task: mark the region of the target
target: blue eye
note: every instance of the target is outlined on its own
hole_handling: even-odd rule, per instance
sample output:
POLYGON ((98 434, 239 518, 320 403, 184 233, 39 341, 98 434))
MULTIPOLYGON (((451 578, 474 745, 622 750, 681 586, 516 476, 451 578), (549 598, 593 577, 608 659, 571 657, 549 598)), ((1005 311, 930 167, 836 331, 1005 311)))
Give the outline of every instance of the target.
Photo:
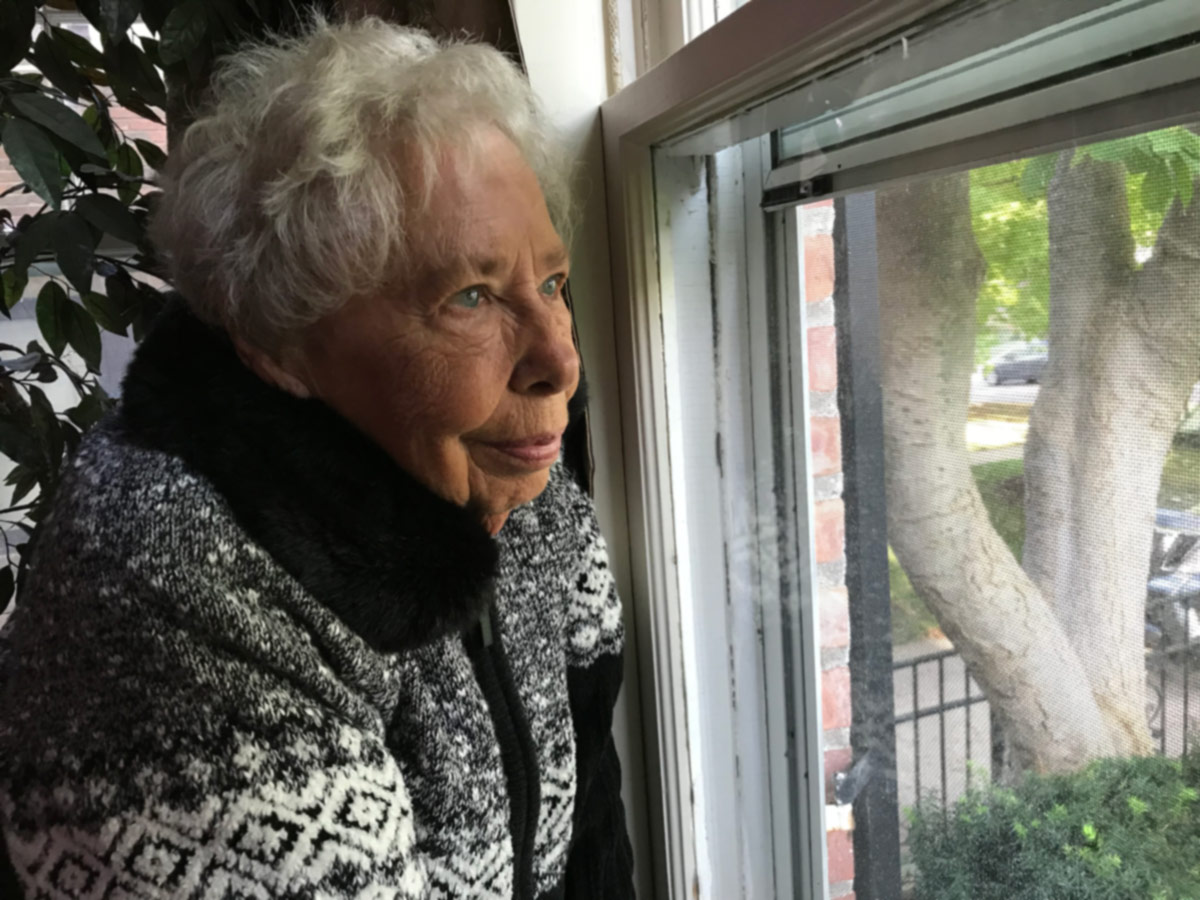
POLYGON ((451 302, 457 306, 468 309, 473 309, 479 306, 484 296, 484 289, 479 286, 473 286, 458 292, 451 297, 451 302))
POLYGON ((564 278, 560 275, 555 275, 545 281, 539 289, 542 294, 547 297, 552 297, 557 293, 563 284, 564 278))

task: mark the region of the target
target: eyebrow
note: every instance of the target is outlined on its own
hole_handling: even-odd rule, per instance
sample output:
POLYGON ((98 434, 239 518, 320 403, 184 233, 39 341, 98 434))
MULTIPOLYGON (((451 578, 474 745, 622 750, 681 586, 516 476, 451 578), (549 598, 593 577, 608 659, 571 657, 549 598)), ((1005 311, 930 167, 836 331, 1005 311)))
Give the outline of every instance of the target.
MULTIPOLYGON (((454 266, 448 267, 448 271, 452 271, 456 274, 462 274, 468 271, 478 272, 485 277, 489 277, 502 270, 508 265, 508 261, 494 257, 469 258, 454 266)), ((561 268, 567 264, 569 256, 565 246, 560 246, 555 249, 547 252, 540 257, 539 262, 540 266, 543 270, 561 268)))

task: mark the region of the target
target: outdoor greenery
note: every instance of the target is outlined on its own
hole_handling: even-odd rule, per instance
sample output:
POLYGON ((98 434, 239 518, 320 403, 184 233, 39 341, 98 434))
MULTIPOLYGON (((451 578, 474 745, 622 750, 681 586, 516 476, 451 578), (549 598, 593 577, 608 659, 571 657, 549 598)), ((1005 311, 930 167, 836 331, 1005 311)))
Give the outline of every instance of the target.
POLYGON ((916 892, 917 900, 1198 900, 1200 896, 1200 752, 1181 759, 1154 757, 1102 760, 1072 774, 1052 776, 1027 775, 1014 789, 988 785, 971 789, 947 813, 934 801, 910 811, 910 848, 918 869, 916 892))
MULTIPOLYGON (((976 305, 980 349, 993 347, 1006 334, 1038 339, 1047 336, 1050 298, 1047 189, 1060 155, 1053 153, 972 170, 971 175, 971 205, 974 236, 989 268, 976 305)), ((1084 159, 1124 163, 1132 237, 1138 249, 1152 248, 1169 204, 1177 195, 1185 206, 1191 202, 1195 178, 1200 178, 1200 137, 1186 127, 1178 126, 1085 146, 1074 151, 1070 166, 1084 159)))

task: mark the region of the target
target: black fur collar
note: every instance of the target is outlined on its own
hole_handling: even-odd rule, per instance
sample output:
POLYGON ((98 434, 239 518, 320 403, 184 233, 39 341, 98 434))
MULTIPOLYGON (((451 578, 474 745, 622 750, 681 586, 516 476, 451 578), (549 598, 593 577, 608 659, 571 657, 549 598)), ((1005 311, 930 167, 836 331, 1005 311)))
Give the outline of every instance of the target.
POLYGON ((389 652, 416 647, 465 628, 485 608, 497 567, 497 545, 480 523, 464 509, 437 496, 399 468, 383 451, 318 400, 300 400, 263 382, 242 365, 226 335, 199 322, 177 300, 165 311, 138 350, 125 378, 119 419, 126 434, 139 444, 178 456, 213 483, 232 508, 242 525, 290 574, 376 649, 389 652))

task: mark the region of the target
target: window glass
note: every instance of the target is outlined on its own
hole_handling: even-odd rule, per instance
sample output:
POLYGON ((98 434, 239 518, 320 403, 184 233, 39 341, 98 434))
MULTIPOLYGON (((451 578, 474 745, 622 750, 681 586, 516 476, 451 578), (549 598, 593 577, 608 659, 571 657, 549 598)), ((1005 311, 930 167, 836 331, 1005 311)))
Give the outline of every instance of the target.
MULTIPOLYGON (((1141 810, 1158 805, 1178 841, 1200 833, 1196 731, 1200 723, 1200 630, 1196 617, 1200 595, 1200 279, 1191 261, 1200 249, 1200 225, 1190 193, 1200 169, 1200 139, 1189 127, 1149 128, 1138 134, 855 194, 838 204, 838 230, 855 249, 840 261, 839 279, 849 288, 858 269, 876 282, 882 423, 878 456, 885 488, 894 694, 892 711, 865 701, 855 709, 856 723, 892 718, 902 857, 919 897, 1036 896, 1044 879, 1080 884, 1078 896, 1188 897, 1200 887, 1200 872, 1141 810), (1162 186, 1156 174, 1164 166, 1187 173, 1162 186), (994 349, 1015 338, 1028 343, 997 357, 994 349)), ((886 758, 891 748, 866 741, 859 748, 886 758)), ((847 553, 880 552, 864 539, 847 553)))
POLYGON ((697 896, 951 900, 1118 897, 1180 899, 1200 896, 1200 345, 1200 91, 1194 6, 1166 1, 1042 3, 957 3, 872 54, 856 54, 771 101, 796 116, 774 134, 697 152, 712 135, 745 135, 744 126, 697 132, 658 147, 654 159, 660 285, 688 713, 697 896))

